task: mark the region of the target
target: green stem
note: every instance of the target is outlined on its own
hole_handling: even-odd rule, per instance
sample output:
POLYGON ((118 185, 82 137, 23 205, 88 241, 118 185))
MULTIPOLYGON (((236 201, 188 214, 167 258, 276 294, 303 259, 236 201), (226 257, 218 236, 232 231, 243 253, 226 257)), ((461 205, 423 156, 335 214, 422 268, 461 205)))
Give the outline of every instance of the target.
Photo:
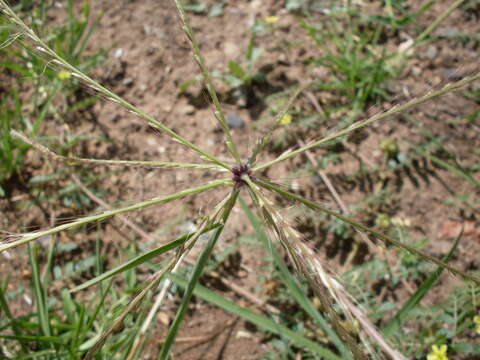
POLYGON ((456 9, 463 3, 466 1, 464 0, 458 0, 455 2, 446 10, 431 23, 415 40, 411 47, 413 47, 417 45, 422 41, 447 17, 456 9))
POLYGON ((201 70, 203 77, 206 82, 206 86, 215 107, 216 108, 215 115, 227 138, 226 143, 229 151, 235 159, 239 166, 241 162, 240 156, 232 137, 229 127, 225 119, 225 115, 213 84, 212 78, 206 64, 198 45, 195 35, 190 24, 189 18, 178 0, 174 0, 180 17, 183 24, 183 29, 189 39, 194 54, 194 58, 201 70))
POLYGON ((72 65, 58 55, 29 28, 7 5, 4 0, 0 0, 0 11, 12 22, 20 27, 24 31, 25 35, 34 42, 36 51, 53 58, 48 63, 56 64, 69 71, 71 75, 82 81, 94 90, 103 95, 108 99, 119 104, 145 121, 151 126, 165 133, 180 143, 186 146, 200 154, 211 162, 230 170, 230 166, 200 148, 172 130, 159 121, 128 102, 111 91, 107 89, 72 65))
POLYGON ((188 309, 189 304, 193 295, 194 290, 218 239, 223 230, 225 222, 226 222, 235 203, 239 192, 239 190, 233 190, 229 200, 225 205, 222 217, 223 217, 223 225, 218 228, 210 238, 196 264, 178 310, 175 318, 170 328, 166 339, 162 347, 159 359, 163 360, 167 359, 179 330, 180 325, 183 320, 188 309))
POLYGON ((175 162, 153 161, 142 161, 95 159, 80 158, 75 156, 64 156, 60 155, 43 145, 27 137, 23 134, 15 130, 11 130, 10 134, 14 137, 18 138, 36 149, 42 153, 58 161, 66 162, 69 166, 74 166, 80 163, 90 164, 94 165, 115 166, 144 167, 157 168, 161 167, 172 168, 207 169, 224 171, 224 169, 218 167, 218 165, 175 162))
POLYGON ((348 224, 373 236, 387 244, 392 244, 414 255, 436 264, 447 269, 454 274, 458 275, 466 279, 471 280, 480 285, 480 278, 451 266, 440 260, 424 253, 411 246, 389 237, 372 229, 354 221, 335 212, 327 209, 315 203, 283 189, 275 185, 257 178, 256 183, 261 186, 267 189, 278 193, 283 196, 300 202, 311 209, 323 212, 340 220, 348 224))
POLYGON ((287 113, 291 107, 293 103, 300 93, 307 88, 311 84, 305 84, 307 85, 300 86, 294 93, 290 98, 287 103, 280 111, 276 116, 273 124, 271 128, 259 139, 257 144, 249 160, 250 166, 255 166, 258 154, 263 151, 270 141, 273 134, 276 130, 282 126, 281 121, 287 113))
POLYGON ((133 205, 117 209, 106 211, 100 214, 83 217, 72 222, 60 225, 47 230, 20 235, 20 238, 11 242, 2 244, 0 246, 0 253, 8 249, 13 248, 28 243, 32 241, 61 231, 70 229, 96 221, 102 221, 116 215, 145 208, 160 203, 165 203, 182 198, 186 196, 196 194, 215 188, 225 185, 232 185, 232 181, 228 179, 224 179, 222 180, 217 180, 201 186, 189 189, 173 194, 161 197, 157 197, 152 199, 137 203, 133 205))
POLYGON ((393 115, 406 111, 417 105, 422 104, 436 97, 441 96, 450 92, 458 89, 476 80, 480 79, 480 72, 473 75, 468 76, 463 79, 445 86, 441 89, 430 92, 421 97, 413 99, 404 104, 395 106, 385 112, 373 116, 367 120, 358 122, 343 130, 317 141, 312 142, 296 150, 287 152, 275 159, 271 161, 254 168, 253 171, 258 171, 264 169, 280 162, 296 156, 304 152, 333 140, 349 134, 356 130, 363 128, 377 121, 382 120, 393 115))

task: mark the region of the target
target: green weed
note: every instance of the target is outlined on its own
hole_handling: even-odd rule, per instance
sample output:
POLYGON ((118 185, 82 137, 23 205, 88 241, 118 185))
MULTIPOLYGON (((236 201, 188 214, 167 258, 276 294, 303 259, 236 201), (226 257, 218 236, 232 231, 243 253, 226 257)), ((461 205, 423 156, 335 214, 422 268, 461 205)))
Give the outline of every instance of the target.
MULTIPOLYGON (((412 310, 433 286, 444 269, 455 275, 478 285, 480 281, 477 274, 450 265, 449 261, 458 243, 459 237, 448 255, 441 260, 423 251, 423 245, 407 241, 401 233, 397 237, 362 224, 343 213, 338 213, 288 190, 262 177, 262 171, 284 161, 305 154, 310 150, 341 139, 382 120, 407 111, 430 100, 459 89, 479 79, 480 74, 471 75, 364 120, 354 122, 350 117, 339 130, 283 153, 269 161, 261 162, 259 158, 282 126, 282 121, 298 95, 305 89, 324 85, 307 82, 298 87, 277 113, 269 128, 259 139, 248 160, 242 159, 225 119, 225 115, 188 18, 179 1, 175 2, 186 34, 190 41, 195 59, 201 70, 202 77, 216 110, 214 114, 225 136, 225 146, 230 155, 228 160, 216 157, 96 82, 81 69, 62 57, 30 28, 1 0, 0 9, 5 16, 40 54, 67 76, 74 78, 106 99, 115 102, 198 155, 201 161, 197 163, 122 161, 87 159, 52 151, 33 138, 12 130, 10 135, 33 146, 35 150, 46 156, 66 163, 181 168, 229 173, 227 177, 171 194, 154 198, 81 218, 45 230, 16 235, 0 243, 0 253, 28 243, 36 305, 31 336, 11 314, 3 286, 0 298, 0 305, 8 320, 1 328, 11 330, 12 335, 2 334, 3 338, 16 341, 19 346, 8 350, 28 359, 30 351, 42 350, 32 357, 41 355, 89 359, 110 357, 113 352, 122 354, 122 358, 136 358, 143 346, 154 318, 173 282, 183 289, 183 296, 159 353, 159 359, 168 359, 194 294, 257 325, 264 330, 279 336, 276 345, 284 358, 296 356, 300 350, 305 357, 335 359, 381 357, 380 353, 395 359, 405 359, 404 355, 394 348, 357 303, 364 303, 375 310, 370 315, 374 321, 382 318, 393 307, 391 303, 373 304, 375 294, 358 293, 352 297, 341 281, 329 271, 299 233, 283 219, 278 205, 270 199, 279 198, 302 205, 317 214, 336 219, 336 232, 343 233, 347 225, 364 234, 361 238, 374 252, 385 253, 387 244, 402 251, 399 274, 385 279, 384 269, 389 274, 388 263, 380 261, 364 265, 381 280, 394 280, 417 275, 422 282, 411 298, 397 313, 392 324, 387 326, 383 333, 399 331, 400 324, 408 320, 412 310), (167 203, 219 188, 227 188, 231 191, 210 213, 198 219, 196 230, 132 258, 122 264, 105 271, 97 251, 95 259, 96 269, 95 277, 62 294, 62 309, 68 321, 59 320, 61 327, 52 317, 48 291, 49 278, 41 275, 39 256, 32 242, 42 239, 53 238, 56 234, 154 205, 167 203), (327 341, 312 341, 304 325, 285 327, 276 319, 271 319, 239 306, 198 284, 232 211, 239 201, 259 237, 271 254, 274 264, 291 296, 302 310, 326 335, 327 341), (126 273, 128 288, 136 290, 129 301, 119 300, 110 312, 101 313, 109 287, 101 282, 126 273), (92 311, 73 301, 70 294, 94 285, 100 287, 102 295, 92 311), (209 236, 192 268, 187 280, 179 276, 179 267, 203 233, 209 236), (295 279, 276 249, 282 248, 300 278, 305 280, 319 304, 314 305, 300 283, 295 279), (142 264, 149 265, 154 273, 137 286, 134 270, 142 264), (135 318, 133 314, 158 290, 152 308, 135 318), (437 265, 436 271, 423 277, 423 261, 437 265), (246 194, 257 213, 255 217, 241 197, 246 194), (161 254, 165 255, 161 264, 150 263, 161 254), (270 236, 266 236, 262 223, 270 229, 270 236), (32 340, 35 348, 27 347, 32 340)), ((383 54, 372 66, 360 56, 370 51, 364 40, 352 38, 348 44, 333 44, 348 55, 329 54, 321 62, 332 70, 331 86, 321 90, 341 90, 353 105, 355 116, 370 101, 384 95, 380 83, 389 76, 384 67, 383 54)), ((456 306, 441 320, 455 324, 454 331, 436 333, 417 349, 401 352, 418 354, 428 344, 439 344, 456 337, 472 324, 478 290, 472 286, 474 296, 461 295, 461 308, 456 306)), ((73 275, 93 268, 93 259, 76 264, 68 273, 73 275)), ((459 352, 471 353, 477 350, 472 346, 467 351, 457 350, 466 344, 454 342, 451 346, 459 352)), ((50 249, 46 263, 48 273, 52 269, 53 253, 50 249)), ((377 228, 392 230, 384 220, 378 221, 377 228)), ((380 34, 374 31, 368 39, 376 41, 380 34)), ((51 240, 51 249, 55 249, 55 240, 51 240)))
MULTIPOLYGON (((1 66, 12 74, 17 79, 16 84, 7 89, 7 93, 1 104, 0 147, 2 151, 0 155, 0 195, 5 196, 4 183, 15 174, 21 179, 21 170, 24 165, 25 155, 29 147, 24 144, 19 144, 10 134, 12 129, 20 130, 33 137, 37 137, 40 132, 45 126, 45 122, 57 121, 64 122, 76 111, 80 111, 92 105, 97 98, 85 96, 80 90, 80 85, 78 81, 70 81, 70 75, 46 65, 44 60, 35 48, 29 50, 8 46, 1 49, 4 60, 1 66), (25 104, 23 96, 18 95, 27 87, 31 87, 33 91, 31 102, 25 104)), ((99 17, 90 24, 90 5, 88 1, 83 3, 81 16, 77 16, 74 11, 74 0, 67 1, 67 18, 64 24, 57 25, 51 28, 46 27, 47 12, 54 7, 54 2, 43 0, 35 7, 28 1, 21 1, 16 10, 31 21, 32 25, 41 35, 46 40, 46 44, 63 57, 83 71, 88 72, 104 60, 104 52, 98 52, 89 56, 84 55, 85 49, 99 20, 99 17)), ((16 40, 20 41, 21 37, 12 26, 2 19, 1 43, 6 44, 16 40)))

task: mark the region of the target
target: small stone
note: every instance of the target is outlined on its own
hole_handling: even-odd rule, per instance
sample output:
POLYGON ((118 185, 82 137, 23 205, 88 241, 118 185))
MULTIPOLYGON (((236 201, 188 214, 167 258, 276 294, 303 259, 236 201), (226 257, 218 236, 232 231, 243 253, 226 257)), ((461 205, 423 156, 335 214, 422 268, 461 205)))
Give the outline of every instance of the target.
POLYGON ((314 185, 320 185, 322 182, 322 180, 320 176, 315 174, 315 175, 312 176, 311 180, 314 185))
POLYGON ((22 278, 25 279, 30 279, 32 275, 31 271, 28 269, 24 269, 22 272, 22 278))
POLYGON ((121 48, 117 48, 114 53, 114 57, 118 59, 119 59, 123 56, 124 52, 125 51, 121 48))
POLYGON ((438 54, 438 51, 436 47, 432 45, 429 45, 424 55, 427 59, 434 60, 438 54))
POLYGON ((145 35, 150 35, 152 32, 152 26, 147 24, 144 24, 143 28, 145 35))
POLYGON ((460 32, 456 29, 451 27, 440 27, 436 32, 437 35, 441 37, 450 38, 452 38, 458 35, 459 33, 460 32))
POLYGON ((243 330, 239 330, 236 334, 235 338, 250 338, 252 337, 251 333, 248 332, 243 330))
POLYGON ((226 121, 227 121, 227 125, 231 128, 234 128, 241 129, 245 127, 245 123, 243 119, 241 117, 234 113, 228 113, 226 121))
POLYGON ((133 78, 127 78, 123 80, 122 83, 125 86, 130 87, 133 83, 134 82, 133 78))
POLYGON ((250 6, 252 10, 256 10, 260 8, 262 5, 262 1, 260 0, 253 0, 250 4, 250 6))
POLYGON ((195 107, 193 105, 187 104, 183 106, 181 106, 179 110, 180 114, 186 115, 190 115, 194 113, 195 111, 195 107))
POLYGON ((240 55, 241 51, 240 46, 239 48, 238 44, 231 42, 226 42, 224 46, 224 52, 225 56, 229 59, 235 59, 240 55))
POLYGON ((146 139, 146 144, 151 147, 154 147, 157 143, 157 142, 156 138, 154 138, 150 137, 146 139))
POLYGON ((165 326, 168 326, 170 322, 170 316, 165 312, 160 312, 157 317, 158 317, 159 322, 165 326))
POLYGON ((451 81, 458 81, 462 79, 462 77, 456 70, 456 69, 451 68, 443 70, 443 74, 444 78, 451 81))
POLYGON ((417 66, 413 66, 412 69, 412 73, 414 76, 418 76, 422 73, 422 69, 421 68, 417 66))

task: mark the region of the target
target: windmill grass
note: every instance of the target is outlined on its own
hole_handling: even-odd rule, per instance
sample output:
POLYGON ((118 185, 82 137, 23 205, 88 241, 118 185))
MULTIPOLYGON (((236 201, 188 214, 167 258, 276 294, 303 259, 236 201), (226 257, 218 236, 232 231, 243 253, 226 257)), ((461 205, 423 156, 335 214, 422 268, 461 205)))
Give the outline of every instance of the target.
MULTIPOLYGON (((45 230, 11 236, 0 243, 0 252, 89 223, 102 221, 117 215, 185 198, 222 187, 231 188, 229 195, 217 205, 213 212, 200 220, 200 226, 196 231, 142 255, 71 290, 77 291, 101 282, 129 269, 134 268, 160 254, 170 255, 160 270, 156 271, 124 310, 95 341, 86 354, 84 359, 93 359, 111 335, 121 326, 128 314, 140 305, 147 295, 170 273, 175 271, 203 233, 209 233, 210 238, 204 246, 185 289, 183 297, 160 353, 160 360, 168 358, 198 282, 237 201, 240 192, 249 194, 257 212, 271 231, 271 242, 280 244, 286 251, 300 276, 306 278, 319 299, 335 332, 349 352, 349 356, 361 359, 368 359, 373 350, 369 341, 363 347, 341 323, 342 314, 360 323, 363 332, 389 356, 395 359, 405 359, 400 352, 392 348, 351 298, 336 277, 326 270, 314 252, 302 240, 302 236, 281 217, 277 206, 268 197, 274 194, 298 202, 313 210, 325 213, 346 223, 378 240, 385 245, 393 245, 416 256, 421 260, 429 261, 467 280, 480 284, 480 279, 475 275, 457 268, 377 231, 281 188, 267 179, 263 179, 258 175, 261 171, 339 138, 348 136, 355 131, 403 112, 428 101, 456 90, 480 78, 480 73, 473 74, 387 111, 357 122, 340 131, 286 152, 271 161, 257 165, 257 158, 266 148, 283 118, 298 95, 309 86, 308 81, 298 89, 273 121, 269 130, 260 138, 247 161, 242 161, 229 129, 209 71, 205 63, 187 15, 179 1, 175 2, 185 32, 191 44, 194 59, 198 64, 215 108, 214 115, 225 135, 225 145, 232 157, 231 161, 224 161, 210 154, 154 118, 107 89, 63 59, 45 44, 11 9, 4 1, 0 0, 0 9, 3 15, 17 27, 18 33, 12 36, 12 42, 24 41, 23 45, 45 58, 49 65, 69 73, 105 99, 116 103, 198 155, 201 162, 196 163, 87 159, 61 156, 36 141, 14 130, 11 135, 24 141, 46 156, 70 164, 87 164, 117 166, 173 167, 195 170, 216 170, 230 173, 226 178, 165 196, 154 198, 128 206, 85 217, 45 230)), ((147 330, 139 331, 128 358, 133 358, 139 349, 147 330)), ((147 329, 159 305, 155 305, 141 329, 147 329)), ((160 305, 169 282, 165 282, 156 302, 160 305)), ((45 336, 49 336, 48 321, 43 318, 45 336)))

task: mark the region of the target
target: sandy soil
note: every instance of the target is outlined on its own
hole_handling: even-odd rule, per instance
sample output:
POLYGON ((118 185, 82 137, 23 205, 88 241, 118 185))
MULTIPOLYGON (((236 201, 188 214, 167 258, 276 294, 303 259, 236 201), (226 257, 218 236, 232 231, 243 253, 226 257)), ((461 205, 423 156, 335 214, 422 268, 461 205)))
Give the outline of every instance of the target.
MULTIPOLYGON (((474 205, 478 191, 472 185, 428 160, 416 160, 411 167, 389 172, 378 144, 386 136, 398 139, 403 152, 407 153, 413 144, 423 138, 420 126, 446 139, 446 147, 457 155, 459 162, 465 165, 478 164, 478 149, 480 145, 480 118, 464 122, 463 117, 478 109, 478 105, 457 93, 450 94, 391 120, 374 125, 348 141, 340 154, 340 163, 329 165, 325 170, 346 204, 352 205, 386 188, 392 195, 380 208, 354 215, 363 223, 373 226, 375 210, 408 220, 413 239, 430 238, 429 252, 438 256, 445 255, 462 224, 468 226, 453 265, 472 270, 480 265, 474 255, 480 251, 480 227, 477 210, 462 205, 452 206, 444 202, 455 195, 470 194, 474 205), (358 173, 363 167, 379 167, 378 171, 366 176, 358 173)), ((123 97, 204 149, 223 159, 228 159, 223 135, 213 116, 213 108, 204 92, 198 85, 179 97, 179 86, 199 74, 186 38, 181 31, 175 8, 168 2, 150 0, 136 1, 95 1, 94 12, 104 14, 90 49, 111 48, 108 61, 93 75, 123 97)), ((226 86, 219 83, 220 95, 227 113, 234 112, 245 120, 245 128, 232 130, 242 155, 247 157, 258 134, 258 119, 269 114, 263 98, 305 78, 320 76, 303 64, 319 52, 300 27, 295 15, 285 11, 282 4, 273 0, 242 2, 228 0, 222 16, 213 18, 192 14, 192 23, 208 66, 213 70, 226 71, 229 58, 241 62, 249 40, 248 29, 253 19, 275 14, 280 17, 277 33, 259 38, 260 46, 267 48, 258 65, 272 69, 267 75, 268 87, 255 89, 256 100, 247 108, 233 99, 226 86), (290 41, 297 45, 286 51, 284 45, 290 41)), ((111 102, 98 101, 92 109, 94 117, 86 120, 74 118, 68 125, 68 131, 108 137, 113 143, 86 139, 77 150, 84 157, 198 162, 195 154, 163 135, 111 102)), ((478 33, 480 25, 473 16, 457 11, 436 31, 439 41, 420 48, 391 90, 393 101, 373 107, 370 112, 387 109, 407 96, 425 93, 430 88, 452 80, 452 70, 464 73, 478 67, 478 45, 466 45, 445 35, 448 30, 478 33)), ((270 348, 251 325, 198 299, 181 331, 175 353, 177 359, 257 359, 270 348)), ((106 190, 104 198, 111 205, 167 194, 203 183, 219 175, 201 170, 122 169, 117 173, 94 167, 93 172, 107 177, 96 183, 95 188, 106 190)), ((0 227, 12 231, 29 228, 42 228, 93 210, 97 207, 79 210, 65 207, 57 202, 21 207, 35 196, 28 193, 27 178, 46 172, 51 166, 32 152, 22 179, 11 182, 11 197, 0 201, 3 217, 0 227)), ((189 198, 185 201, 137 212, 127 217, 147 232, 156 235, 159 242, 168 240, 187 223, 208 212, 227 194, 226 190, 189 198)), ((266 290, 256 291, 264 285, 260 280, 265 254, 259 247, 242 247, 236 251, 237 263, 222 273, 227 279, 255 294, 260 299, 269 299, 266 290)), ((297 222, 313 242, 322 259, 339 272, 349 254, 352 244, 341 242, 319 224, 297 222)), ((143 241, 116 219, 102 225, 104 247, 112 256, 108 264, 114 264, 120 251, 133 241, 143 241)), ((239 208, 234 212, 217 251, 222 252, 233 244, 241 245, 239 237, 253 233, 239 208)), ((325 185, 313 183, 309 173, 294 176, 304 196, 335 206, 325 185)), ((265 175, 276 180, 290 178, 307 160, 304 156, 268 170, 265 175)), ((93 249, 95 232, 87 234, 61 234, 60 241, 73 241, 80 244, 82 251, 73 255, 80 258, 93 249)), ((25 250, 10 251, 11 257, 0 263, 0 272, 13 268, 24 269, 25 250)), ((445 9, 446 4, 438 2, 420 22, 426 25, 445 9)), ((315 110, 308 96, 301 96, 294 108, 308 113, 315 110)), ((219 289, 227 297, 258 311, 263 311, 227 289, 219 289)), ((298 138, 306 141, 322 134, 326 128, 311 132, 297 132, 298 138)), ((384 45, 392 48, 398 47, 402 35, 394 34, 384 45)), ((25 272, 24 277, 11 282, 11 286, 29 281, 29 274, 25 272)), ((159 322, 157 339, 161 339, 167 327, 159 322)), ((152 342, 146 352, 153 356, 159 345, 152 342)), ((328 148, 311 152, 318 158, 328 153, 328 148)), ((400 288, 395 295, 401 300, 408 293, 400 288)), ((45 132, 54 132, 56 124, 47 124, 45 132)), ((274 150, 262 157, 262 161, 276 156, 274 150)), ((443 281, 447 288, 456 282, 446 277, 443 281)), ((171 303, 166 310, 167 315, 174 311, 176 304, 171 303)), ((355 260, 361 262, 372 255, 365 253, 355 260)), ((62 16, 53 14, 54 21, 62 16)))

